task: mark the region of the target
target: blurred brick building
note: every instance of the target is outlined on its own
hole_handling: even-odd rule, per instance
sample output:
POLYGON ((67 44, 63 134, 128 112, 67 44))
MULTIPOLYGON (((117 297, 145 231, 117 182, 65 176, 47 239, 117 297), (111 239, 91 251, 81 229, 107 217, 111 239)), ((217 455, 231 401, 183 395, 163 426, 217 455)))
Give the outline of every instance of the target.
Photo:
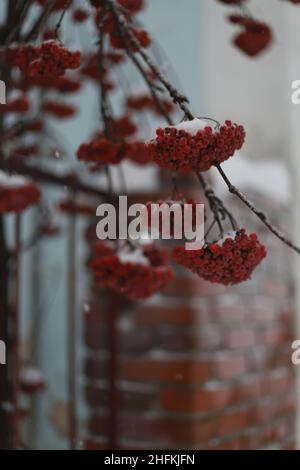
MULTIPOLYGON (((86 449, 111 449, 111 417, 115 422, 114 438, 116 449, 295 449, 295 382, 293 366, 291 362, 291 344, 294 339, 294 309, 291 253, 270 234, 235 201, 230 199, 234 214, 240 213, 242 221, 247 216, 247 226, 256 230, 269 252, 267 259, 256 271, 252 280, 237 287, 225 287, 213 285, 200 280, 186 271, 178 271, 176 279, 164 294, 156 296, 147 302, 125 307, 117 315, 117 345, 116 396, 112 403, 108 382, 111 373, 108 348, 109 342, 108 326, 111 313, 111 305, 108 300, 94 293, 89 310, 85 315, 85 339, 86 347, 84 393, 89 410, 85 443, 86 449)), ((272 220, 283 228, 289 225, 289 211, 287 207, 280 207, 268 196, 253 192, 252 199, 270 215, 272 220)))

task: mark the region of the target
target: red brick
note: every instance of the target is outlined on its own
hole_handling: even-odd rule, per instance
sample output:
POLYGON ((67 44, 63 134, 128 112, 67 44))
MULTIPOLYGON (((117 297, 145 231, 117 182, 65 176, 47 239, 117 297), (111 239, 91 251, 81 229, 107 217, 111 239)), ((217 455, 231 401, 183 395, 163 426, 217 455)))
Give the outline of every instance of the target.
POLYGON ((230 349, 242 348, 246 348, 255 345, 255 336, 253 331, 249 328, 247 329, 232 329, 229 331, 225 333, 225 347, 232 348, 230 349))
POLYGON ((193 350, 202 350, 200 351, 215 349, 221 345, 222 338, 222 334, 217 325, 209 325, 198 328, 194 328, 192 331, 181 328, 174 328, 165 330, 161 328, 159 332, 160 336, 159 343, 162 349, 174 352, 185 352, 193 350))
POLYGON ((254 410, 247 408, 242 409, 227 411, 223 414, 219 416, 218 421, 218 435, 221 436, 233 434, 238 432, 247 427, 250 427, 253 421, 252 412, 254 410))
POLYGON ((122 353, 142 353, 154 349, 158 346, 158 334, 153 328, 141 327, 140 328, 129 331, 122 332, 120 335, 119 348, 122 353))
POLYGON ((216 378, 226 380, 224 379, 229 379, 237 377, 243 374, 247 371, 247 365, 245 357, 242 355, 228 355, 224 354, 214 361, 213 365, 214 365, 212 376, 216 378))
MULTIPOLYGON (((124 438, 129 439, 136 439, 155 442, 161 445, 165 443, 184 444, 194 445, 213 438, 216 434, 216 426, 217 422, 213 419, 197 421, 193 420, 187 420, 156 418, 148 419, 142 416, 133 415, 123 416, 119 418, 119 431, 124 438)), ((101 435, 107 427, 108 417, 98 415, 91 418, 89 422, 89 430, 95 435, 101 435)))
POLYGON ((89 440, 85 440, 83 444, 83 448, 86 450, 90 450, 94 451, 99 450, 107 450, 108 448, 108 443, 105 441, 101 442, 91 439, 87 439, 89 440))
POLYGON ((290 338, 290 336, 284 327, 280 326, 269 326, 265 329, 258 333, 257 344, 266 345, 280 345, 286 343, 290 338))
POLYGON ((107 360, 95 358, 88 358, 86 361, 85 365, 84 370, 85 375, 90 378, 96 378, 94 379, 106 377, 107 373, 107 360))
POLYGON ((176 325, 189 325, 194 324, 195 320, 197 322, 208 321, 209 317, 207 311, 199 309, 199 311, 187 306, 175 306, 177 305, 165 306, 150 305, 148 306, 141 307, 135 312, 134 317, 137 324, 154 325, 161 325, 165 324, 176 325))
POLYGON ((122 375, 125 379, 142 381, 141 380, 151 381, 172 382, 177 381, 183 384, 190 384, 203 382, 205 380, 209 377, 210 366, 208 362, 204 361, 185 360, 143 359, 132 360, 134 359, 125 361, 122 368, 122 375))
POLYGON ((97 323, 97 325, 95 328, 95 322, 87 322, 85 326, 85 342, 86 346, 90 349, 97 350, 106 349, 107 347, 107 328, 104 326, 97 323))
POLYGON ((192 390, 180 390, 168 389, 161 391, 159 399, 162 407, 164 411, 180 413, 195 413, 206 412, 226 406, 230 402, 231 392, 231 388, 220 385, 216 385, 215 387, 210 389, 192 390))
MULTIPOLYGON (((148 391, 126 390, 118 390, 117 397, 119 405, 122 409, 131 410, 141 410, 145 411, 151 409, 157 401, 157 394, 153 392, 148 391)), ((104 407, 108 406, 109 402, 109 390, 105 387, 94 386, 90 385, 85 388, 85 394, 87 403, 92 407, 104 407)))
POLYGON ((164 289, 164 294, 167 296, 183 297, 184 298, 192 296, 212 296, 224 294, 226 290, 225 286, 214 284, 209 283, 200 279, 195 276, 177 275, 173 281, 169 285, 165 291, 164 289))
POLYGON ((292 376, 288 370, 280 370, 273 373, 272 374, 270 384, 270 393, 273 395, 278 395, 282 394, 286 391, 289 390, 292 385, 293 381, 293 377, 292 376))
POLYGON ((224 305, 220 304, 222 305, 217 309, 217 317, 219 322, 226 323, 230 323, 230 325, 233 323, 240 323, 244 321, 245 317, 246 310, 244 306, 242 304, 240 305, 224 305))
POLYGON ((237 384, 233 394, 233 402, 235 403, 242 402, 246 402, 250 400, 255 400, 263 395, 263 388, 261 383, 261 379, 257 376, 241 379, 237 384))
POLYGON ((241 438, 236 438, 234 439, 227 440, 223 442, 218 442, 218 440, 215 444, 214 442, 210 443, 208 447, 208 450, 216 450, 214 451, 221 450, 243 450, 242 447, 242 442, 241 438))

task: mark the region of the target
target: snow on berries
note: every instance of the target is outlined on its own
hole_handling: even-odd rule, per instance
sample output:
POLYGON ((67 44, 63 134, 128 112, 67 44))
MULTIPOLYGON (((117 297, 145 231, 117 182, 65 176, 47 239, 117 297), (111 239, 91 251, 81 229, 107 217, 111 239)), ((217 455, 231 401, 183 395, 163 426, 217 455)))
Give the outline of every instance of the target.
POLYGON ((21 371, 20 378, 20 384, 22 392, 28 394, 33 394, 38 393, 46 389, 46 381, 44 376, 42 372, 37 368, 33 366, 29 365, 24 365, 21 371))
POLYGON ((112 289, 115 292, 123 295, 132 300, 145 299, 159 291, 163 290, 171 280, 173 275, 171 267, 167 264, 165 253, 153 244, 144 247, 134 248, 127 246, 117 252, 101 240, 95 243, 94 256, 90 266, 94 274, 96 284, 112 289))
POLYGON ((222 125, 214 129, 203 120, 196 118, 190 121, 185 121, 176 126, 172 126, 157 129, 156 134, 156 138, 147 143, 153 161, 161 167, 174 171, 183 172, 200 172, 209 170, 213 165, 221 163, 226 160, 242 147, 245 139, 245 131, 242 125, 235 124, 228 120, 222 125))
POLYGON ((271 43, 273 38, 271 29, 266 23, 259 21, 240 15, 232 15, 229 17, 229 21, 234 24, 238 25, 242 27, 242 31, 237 34, 233 39, 233 44, 244 53, 250 57, 254 57, 258 55, 266 49, 271 43))
POLYGON ((11 65, 18 66, 28 77, 50 77, 63 75, 67 69, 77 69, 80 65, 80 61, 81 55, 79 51, 71 51, 61 45, 58 41, 52 40, 46 40, 40 46, 23 45, 9 49, 6 53, 7 59, 11 65))
POLYGON ((233 285, 250 279, 251 275, 254 270, 266 256, 266 252, 265 248, 259 241, 255 233, 247 234, 244 228, 238 231, 230 233, 223 239, 216 243, 207 244, 201 250, 187 250, 183 247, 177 247, 173 249, 173 257, 176 262, 189 269, 200 277, 208 281, 225 285, 233 285))
POLYGON ((19 213, 31 206, 37 203, 40 198, 41 193, 39 188, 33 183, 20 176, 11 176, 0 170, 0 214, 7 213, 19 213))

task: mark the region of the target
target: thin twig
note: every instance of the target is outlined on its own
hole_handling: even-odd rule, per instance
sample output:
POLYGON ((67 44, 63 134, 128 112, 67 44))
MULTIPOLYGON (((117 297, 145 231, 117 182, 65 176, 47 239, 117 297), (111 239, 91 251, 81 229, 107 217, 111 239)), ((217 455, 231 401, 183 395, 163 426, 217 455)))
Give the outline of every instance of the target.
POLYGON ((166 88, 175 104, 178 104, 187 119, 193 119, 193 116, 189 109, 185 104, 189 102, 187 97, 180 93, 178 91, 167 79, 162 73, 154 64, 148 55, 143 49, 138 41, 128 26, 127 21, 122 11, 116 4, 113 0, 106 0, 114 17, 118 19, 118 24, 122 31, 123 29, 123 34, 128 37, 128 41, 130 45, 142 58, 153 73, 162 84, 166 88))
POLYGON ((53 9, 56 0, 48 0, 47 4, 44 8, 40 15, 37 19, 32 28, 29 32, 25 37, 25 42, 33 41, 37 38, 40 31, 43 26, 46 22, 53 9))
POLYGON ((217 224, 218 225, 221 237, 223 236, 224 232, 222 222, 227 217, 230 221, 231 225, 234 230, 238 230, 238 225, 235 219, 228 209, 225 206, 222 200, 216 196, 213 189, 209 186, 207 182, 201 173, 195 173, 203 189, 205 197, 208 201, 211 210, 214 216, 214 219, 217 224))
POLYGON ((19 12, 19 17, 16 24, 12 30, 11 28, 8 32, 8 36, 5 40, 5 45, 7 45, 16 40, 16 39, 19 35, 25 20, 28 12, 31 5, 31 0, 25 0, 22 5, 19 12))
POLYGON ((59 32, 59 31, 61 27, 63 20, 65 16, 66 12, 70 5, 71 1, 72 0, 69 0, 65 5, 63 10, 56 25, 54 32, 54 36, 57 40, 59 32))
POLYGON ((252 202, 237 188, 232 184, 227 176, 224 172, 220 165, 215 165, 228 188, 230 193, 234 194, 236 196, 256 215, 271 232, 285 244, 291 248, 299 254, 300 254, 300 247, 297 246, 283 234, 282 235, 281 231, 274 226, 267 217, 264 212, 256 208, 252 202))

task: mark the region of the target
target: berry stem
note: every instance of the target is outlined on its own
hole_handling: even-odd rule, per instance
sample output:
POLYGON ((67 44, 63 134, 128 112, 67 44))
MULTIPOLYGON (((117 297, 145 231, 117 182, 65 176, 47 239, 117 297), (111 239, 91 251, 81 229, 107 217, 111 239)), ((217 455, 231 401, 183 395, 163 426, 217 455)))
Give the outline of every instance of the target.
POLYGON ((133 48, 141 57, 153 73, 166 89, 169 93, 174 103, 178 105, 184 113, 186 118, 192 120, 194 117, 186 104, 190 102, 187 97, 180 93, 178 91, 167 79, 162 73, 154 64, 148 55, 143 49, 128 26, 127 21, 122 11, 116 4, 114 0, 106 0, 115 19, 116 19, 123 36, 127 37, 129 44, 133 46, 133 48))
POLYGON ((273 234, 285 244, 291 248, 300 255, 300 247, 297 246, 289 239, 278 229, 273 225, 263 211, 257 209, 251 201, 237 188, 233 185, 223 170, 220 165, 215 165, 228 188, 229 192, 236 196, 254 213, 273 234))

